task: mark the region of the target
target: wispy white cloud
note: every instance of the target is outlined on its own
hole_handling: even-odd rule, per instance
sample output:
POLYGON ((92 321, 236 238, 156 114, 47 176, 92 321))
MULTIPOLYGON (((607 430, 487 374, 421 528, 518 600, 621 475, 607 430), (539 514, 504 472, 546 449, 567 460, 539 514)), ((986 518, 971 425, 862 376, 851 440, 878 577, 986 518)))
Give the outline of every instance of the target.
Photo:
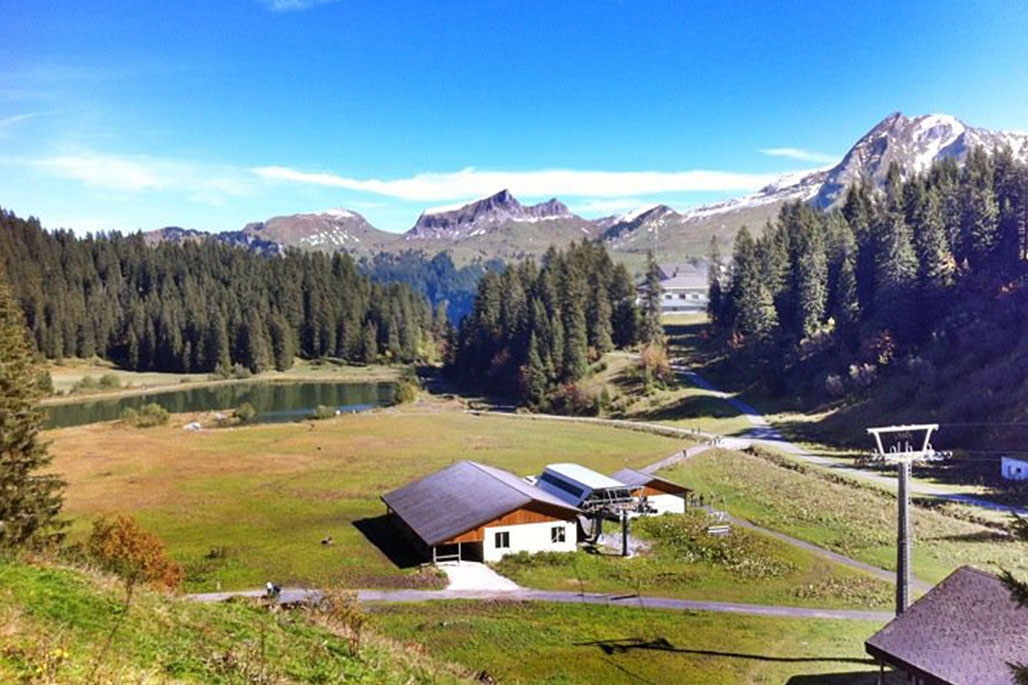
POLYGON ((56 112, 29 112, 0 118, 0 137, 4 137, 9 134, 10 130, 17 125, 23 122, 52 114, 56 112))
POLYGON ((209 204, 219 204, 228 198, 248 195, 256 189, 257 184, 250 173, 232 167, 211 165, 192 162, 167 160, 144 156, 126 156, 83 151, 34 159, 2 160, 8 164, 15 164, 34 168, 49 176, 76 181, 93 188, 136 193, 166 191, 181 193, 189 200, 209 204))
POLYGON ((778 148, 767 148, 759 150, 762 154, 773 157, 793 159, 808 162, 829 164, 838 161, 839 157, 830 154, 790 147, 782 147, 778 148))
POLYGON ((513 171, 484 171, 470 168, 448 173, 424 173, 405 178, 388 180, 350 178, 326 172, 308 172, 282 166, 264 166, 250 169, 257 177, 269 182, 285 182, 341 188, 411 201, 434 202, 484 196, 505 188, 516 195, 528 197, 561 196, 603 198, 622 198, 628 195, 646 195, 683 192, 753 191, 777 179, 779 174, 755 174, 700 170, 673 172, 639 171, 620 172, 563 170, 513 171))
POLYGON ((304 10, 312 7, 338 1, 336 0, 258 0, 269 9, 276 12, 288 12, 304 10))

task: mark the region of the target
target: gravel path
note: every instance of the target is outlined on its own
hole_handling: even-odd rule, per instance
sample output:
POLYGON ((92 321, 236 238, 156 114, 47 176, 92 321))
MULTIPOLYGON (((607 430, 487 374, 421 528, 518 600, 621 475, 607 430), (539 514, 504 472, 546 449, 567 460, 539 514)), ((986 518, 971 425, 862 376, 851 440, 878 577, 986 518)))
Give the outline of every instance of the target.
MULTIPOLYGON (((749 404, 717 388, 698 373, 677 366, 673 367, 692 383, 728 403, 739 411, 752 427, 745 436, 749 441, 776 448, 796 458, 845 476, 877 483, 893 491, 897 488, 896 478, 841 464, 831 459, 814 454, 788 440, 777 431, 762 414, 749 404)), ((911 493, 933 497, 991 510, 1028 516, 1028 509, 1000 504, 969 495, 952 493, 944 489, 921 483, 911 482, 911 493)))
MULTIPOLYGON (((803 607, 775 606, 693 600, 623 594, 584 593, 522 589, 513 592, 443 590, 437 591, 415 590, 357 590, 359 601, 370 603, 411 603, 447 600, 510 601, 529 601, 633 607, 648 609, 721 612, 751 615, 846 620, 864 620, 886 622, 895 617, 891 612, 807 608, 803 607)), ((219 602, 235 597, 261 598, 264 593, 260 591, 244 591, 194 594, 186 596, 197 602, 219 602)), ((282 589, 278 599, 280 603, 297 603, 316 602, 320 596, 320 591, 291 588, 282 589)))

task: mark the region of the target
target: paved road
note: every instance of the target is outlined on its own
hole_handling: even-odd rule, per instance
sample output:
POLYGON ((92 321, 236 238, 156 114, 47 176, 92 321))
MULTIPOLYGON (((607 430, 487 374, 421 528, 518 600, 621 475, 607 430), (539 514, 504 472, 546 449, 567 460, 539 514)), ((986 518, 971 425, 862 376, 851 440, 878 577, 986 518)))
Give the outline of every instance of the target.
MULTIPOLYGON (((849 477, 874 482, 894 491, 897 487, 896 478, 845 465, 831 459, 814 454, 788 440, 770 424, 766 418, 752 406, 728 393, 721 391, 699 374, 676 365, 676 370, 692 383, 725 401, 738 410, 750 424, 751 428, 743 439, 775 448, 801 460, 849 477)), ((911 482, 911 493, 933 497, 991 510, 1028 516, 1028 509, 1003 505, 969 495, 954 493, 928 484, 911 482)))
MULTIPOLYGON (((411 603, 448 600, 480 600, 533 601, 562 603, 636 607, 646 609, 723 612, 751 615, 844 620, 862 620, 886 622, 894 617, 891 612, 823 609, 799 607, 760 605, 692 600, 648 596, 532 590, 523 588, 515 591, 498 592, 446 590, 358 590, 357 594, 360 601, 370 603, 411 603)), ((284 588, 278 598, 279 603, 295 603, 316 602, 320 596, 320 591, 291 588, 284 588)), ((224 601, 234 597, 260 598, 265 594, 261 591, 243 591, 186 595, 192 600, 202 602, 224 601)))

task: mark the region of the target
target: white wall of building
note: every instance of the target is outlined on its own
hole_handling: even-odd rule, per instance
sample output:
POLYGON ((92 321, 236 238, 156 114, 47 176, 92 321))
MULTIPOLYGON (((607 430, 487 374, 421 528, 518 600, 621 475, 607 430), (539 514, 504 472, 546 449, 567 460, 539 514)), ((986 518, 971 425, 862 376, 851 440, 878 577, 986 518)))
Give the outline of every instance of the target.
POLYGON ((1001 458, 1001 474, 1004 479, 1011 480, 1028 480, 1028 461, 1006 457, 1001 458))
POLYGON ((483 553, 483 560, 487 562, 497 561, 507 554, 523 551, 531 553, 544 551, 573 552, 577 547, 577 524, 572 521, 552 521, 517 525, 490 527, 484 528, 483 553), (496 548, 496 533, 509 533, 509 548, 496 548), (554 528, 564 528, 564 542, 552 542, 552 532, 554 528))
POLYGON ((679 514, 684 514, 685 510, 685 501, 683 497, 672 494, 663 494, 659 495, 653 495, 647 496, 647 503, 656 510, 656 514, 670 513, 679 514))

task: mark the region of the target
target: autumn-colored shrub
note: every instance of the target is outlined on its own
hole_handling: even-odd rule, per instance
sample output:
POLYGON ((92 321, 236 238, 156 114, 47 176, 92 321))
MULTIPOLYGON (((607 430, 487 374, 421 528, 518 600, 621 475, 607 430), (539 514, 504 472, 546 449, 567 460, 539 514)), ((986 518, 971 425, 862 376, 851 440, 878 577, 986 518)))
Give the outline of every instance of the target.
POLYGON ((121 515, 112 519, 102 518, 95 522, 86 547, 92 559, 105 570, 112 572, 121 578, 129 589, 141 582, 155 587, 174 590, 180 586, 183 574, 182 567, 168 557, 163 543, 157 536, 142 529, 133 518, 121 515))

